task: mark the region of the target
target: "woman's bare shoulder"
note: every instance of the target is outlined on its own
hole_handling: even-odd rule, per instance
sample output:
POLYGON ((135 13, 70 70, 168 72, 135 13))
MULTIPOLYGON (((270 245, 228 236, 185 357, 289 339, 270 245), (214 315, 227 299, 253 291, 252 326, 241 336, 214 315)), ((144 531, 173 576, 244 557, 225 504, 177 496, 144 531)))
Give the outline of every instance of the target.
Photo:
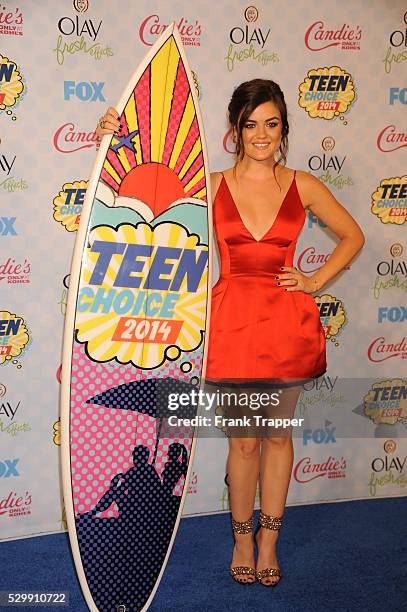
POLYGON ((311 173, 303 170, 297 170, 296 174, 297 186, 299 194, 305 208, 309 207, 315 197, 325 197, 332 195, 322 181, 311 173))
POLYGON ((214 199, 219 188, 222 178, 223 174, 227 174, 233 169, 225 169, 227 170, 217 172, 213 172, 210 174, 212 199, 214 199))

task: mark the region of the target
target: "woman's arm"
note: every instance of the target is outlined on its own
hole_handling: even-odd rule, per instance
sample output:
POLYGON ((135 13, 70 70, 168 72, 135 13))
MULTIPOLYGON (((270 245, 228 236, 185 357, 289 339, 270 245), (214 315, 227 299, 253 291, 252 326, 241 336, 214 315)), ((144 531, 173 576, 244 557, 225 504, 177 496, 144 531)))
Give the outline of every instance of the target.
POLYGON ((363 245, 365 240, 364 235, 359 225, 346 209, 341 205, 323 183, 313 175, 306 172, 297 172, 297 183, 299 194, 305 208, 307 208, 326 225, 340 240, 327 261, 320 269, 311 276, 305 276, 294 268, 284 267, 284 273, 278 277, 285 280, 280 284, 293 287, 287 287, 287 291, 302 290, 311 293, 320 289, 346 267, 363 245), (293 285, 293 280, 298 280, 297 284, 293 285))

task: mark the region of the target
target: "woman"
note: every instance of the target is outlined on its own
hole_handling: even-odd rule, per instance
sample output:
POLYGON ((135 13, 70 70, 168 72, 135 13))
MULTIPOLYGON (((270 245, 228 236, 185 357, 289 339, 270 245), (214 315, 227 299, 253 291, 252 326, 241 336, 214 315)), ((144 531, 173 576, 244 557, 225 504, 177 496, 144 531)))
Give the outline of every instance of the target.
MULTIPOLYGON (((271 80, 256 79, 242 84, 234 91, 228 108, 230 124, 236 146, 236 162, 233 168, 211 175, 214 225, 218 242, 221 265, 220 279, 212 291, 211 322, 206 377, 208 381, 220 385, 237 385, 239 392, 280 388, 279 416, 293 416, 302 381, 321 375, 326 371, 325 338, 317 307, 311 294, 320 290, 346 266, 363 245, 364 237, 359 225, 320 181, 310 174, 285 167, 289 127, 284 96, 279 86, 271 80), (340 240, 328 261, 312 276, 305 276, 292 265, 297 240, 305 220, 305 209, 309 210, 331 229, 340 240)), ((293 462, 293 447, 291 435, 282 434, 267 435, 248 432, 229 435, 229 451, 227 465, 230 503, 235 541, 230 571, 234 579, 243 584, 253 584, 257 578, 263 586, 275 586, 281 578, 276 552, 277 534, 281 527, 293 462), (258 552, 255 566, 253 543, 253 513, 257 481, 260 487, 260 518, 256 541, 258 552)), ((110 108, 99 124, 96 133, 99 138, 121 128, 115 110, 110 108)))

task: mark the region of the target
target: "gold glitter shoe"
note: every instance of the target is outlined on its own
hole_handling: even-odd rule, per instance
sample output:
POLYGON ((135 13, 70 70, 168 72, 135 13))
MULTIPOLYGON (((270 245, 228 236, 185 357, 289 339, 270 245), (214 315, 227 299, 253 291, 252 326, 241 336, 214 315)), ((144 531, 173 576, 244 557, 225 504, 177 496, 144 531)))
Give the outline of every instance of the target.
MULTIPOLYGON (((256 576, 261 585, 267 587, 275 587, 279 583, 282 578, 282 574, 280 568, 266 568, 256 572, 256 576), (275 576, 279 578, 277 581, 266 583, 263 582, 264 578, 267 578, 275 576)), ((258 526, 256 530, 256 537, 261 527, 271 530, 280 530, 282 525, 282 521, 283 517, 276 517, 264 514, 260 509, 259 522, 258 526)), ((256 543, 258 548, 257 536, 256 538, 256 543)))
MULTIPOLYGON (((234 580, 240 584, 244 585, 248 585, 256 583, 256 571, 253 567, 247 566, 236 566, 229 569, 230 573, 234 580), (255 578, 253 580, 247 579, 239 579, 238 576, 252 576, 255 578)), ((251 517, 248 521, 242 522, 235 521, 233 518, 231 519, 233 532, 240 534, 247 534, 252 533, 253 529, 253 518, 251 517)))

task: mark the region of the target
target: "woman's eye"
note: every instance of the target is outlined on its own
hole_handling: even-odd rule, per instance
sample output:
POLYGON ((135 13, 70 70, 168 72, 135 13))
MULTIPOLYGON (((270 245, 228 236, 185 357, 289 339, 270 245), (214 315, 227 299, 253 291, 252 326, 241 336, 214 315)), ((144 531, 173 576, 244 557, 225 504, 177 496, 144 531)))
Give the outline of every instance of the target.
POLYGON ((278 124, 275 122, 271 122, 267 124, 267 127, 273 128, 277 126, 278 124))
POLYGON ((255 124, 251 123, 247 123, 246 125, 245 123, 245 128, 246 128, 250 129, 255 127, 255 124))

